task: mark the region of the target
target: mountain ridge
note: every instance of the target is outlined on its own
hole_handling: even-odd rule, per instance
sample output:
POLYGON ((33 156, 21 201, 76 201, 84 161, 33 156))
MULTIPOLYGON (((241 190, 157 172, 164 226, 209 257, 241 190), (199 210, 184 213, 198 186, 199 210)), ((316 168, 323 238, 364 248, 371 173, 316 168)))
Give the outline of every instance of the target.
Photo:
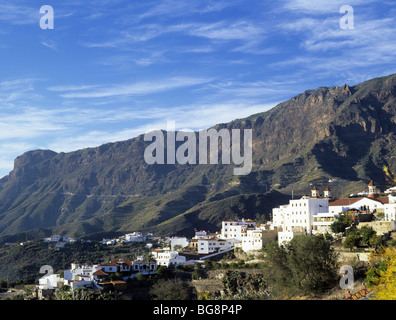
POLYGON ((396 143, 396 74, 388 76, 372 79, 354 86, 326 87, 305 91, 267 111, 229 122, 215 125, 213 129, 253 129, 253 170, 248 176, 233 176, 231 165, 182 165, 178 164, 148 165, 143 158, 144 151, 149 143, 144 140, 143 135, 123 141, 104 144, 98 147, 82 149, 67 153, 59 153, 49 150, 34 150, 25 153, 15 159, 13 170, 0 180, 0 236, 6 239, 13 235, 37 234, 38 230, 74 236, 81 236, 98 233, 144 230, 170 234, 192 234, 194 226, 215 230, 224 218, 243 216, 250 218, 268 218, 272 207, 288 200, 292 190, 297 194, 305 194, 311 183, 324 186, 330 178, 341 183, 331 185, 335 195, 341 196, 354 188, 364 188, 367 181, 374 180, 380 185, 385 183, 381 166, 389 163, 395 165, 396 143))

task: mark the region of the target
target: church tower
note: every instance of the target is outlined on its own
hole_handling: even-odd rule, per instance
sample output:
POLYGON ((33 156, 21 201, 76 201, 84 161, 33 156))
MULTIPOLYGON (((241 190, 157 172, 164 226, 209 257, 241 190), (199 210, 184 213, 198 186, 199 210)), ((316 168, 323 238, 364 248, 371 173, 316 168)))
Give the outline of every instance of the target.
POLYGON ((312 190, 311 191, 311 198, 318 198, 320 197, 318 189, 314 186, 312 190))
POLYGON ((376 186, 372 180, 368 185, 369 193, 368 197, 373 198, 377 196, 377 191, 376 186))
POLYGON ((331 198, 331 193, 329 188, 327 186, 326 189, 324 191, 324 198, 331 198))

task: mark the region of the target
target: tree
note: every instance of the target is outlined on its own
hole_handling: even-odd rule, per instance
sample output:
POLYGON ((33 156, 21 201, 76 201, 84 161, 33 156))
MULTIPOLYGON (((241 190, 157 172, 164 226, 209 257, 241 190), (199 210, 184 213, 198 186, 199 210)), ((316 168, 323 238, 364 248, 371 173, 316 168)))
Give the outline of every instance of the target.
POLYGON ((264 262, 261 266, 266 277, 269 286, 271 290, 274 295, 289 295, 291 290, 290 284, 290 280, 292 276, 292 273, 288 265, 287 256, 287 251, 285 247, 278 245, 278 241, 272 241, 268 244, 267 244, 263 250, 264 252, 264 262))
POLYGON ((222 281, 224 288, 224 292, 233 299, 238 299, 243 298, 244 300, 251 299, 260 299, 267 298, 268 295, 266 283, 263 274, 250 274, 236 270, 234 271, 229 270, 223 275, 222 281))
POLYGON ((277 242, 273 241, 264 248, 265 254, 265 265, 264 267, 268 282, 276 292, 285 295, 320 293, 333 287, 336 283, 338 279, 338 274, 337 255, 331 247, 331 243, 322 235, 314 236, 300 235, 294 237, 288 244, 279 246, 277 242))
POLYGON ((370 238, 376 236, 376 231, 374 231, 372 227, 364 226, 358 230, 361 237, 361 242, 362 244, 367 246, 370 245, 370 238))
POLYGON ((195 269, 192 273, 192 278, 193 280, 197 280, 202 279, 205 275, 205 271, 201 268, 200 268, 195 269))
POLYGON ((161 279, 151 287, 150 293, 154 296, 154 300, 189 300, 189 292, 187 287, 185 283, 179 278, 171 279, 165 280, 161 279))
POLYGON ((166 278, 170 278, 172 275, 172 270, 167 267, 162 265, 157 268, 156 273, 159 277, 166 278))
POLYGON ((336 219, 330 226, 332 232, 335 233, 344 233, 347 227, 351 226, 351 225, 353 221, 351 217, 349 215, 345 214, 341 214, 340 216, 336 217, 336 219))
POLYGON ((179 251, 183 249, 183 246, 179 244, 178 244, 174 246, 173 249, 175 251, 179 251))
POLYGON ((372 235, 374 236, 370 237, 369 242, 370 246, 375 247, 373 248, 377 248, 383 243, 383 239, 382 236, 376 235, 372 235))
POLYGON ((343 245, 344 248, 348 249, 349 248, 352 252, 352 249, 359 246, 360 242, 360 238, 359 236, 355 234, 350 234, 352 235, 348 235, 345 239, 343 245))

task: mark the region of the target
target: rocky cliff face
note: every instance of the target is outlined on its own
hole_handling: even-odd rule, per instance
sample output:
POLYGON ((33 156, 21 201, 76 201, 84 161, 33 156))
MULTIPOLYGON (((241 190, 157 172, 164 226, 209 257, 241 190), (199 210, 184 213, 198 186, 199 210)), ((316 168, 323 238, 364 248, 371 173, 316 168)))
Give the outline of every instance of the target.
MULTIPOLYGON (((253 129, 253 171, 247 176, 233 176, 231 165, 148 165, 142 156, 147 145, 142 136, 129 140, 66 153, 57 153, 47 150, 37 150, 25 153, 16 159, 14 169, 9 175, 0 180, 0 234, 5 235, 39 228, 70 235, 79 235, 105 231, 121 231, 146 230, 171 233, 184 233, 195 227, 216 229, 223 218, 241 216, 253 218, 270 212, 271 207, 287 200, 282 193, 292 191, 309 192, 309 183, 324 184, 330 178, 344 181, 343 190, 374 179, 379 185, 384 182, 382 167, 386 162, 395 164, 396 100, 396 75, 374 79, 352 87, 347 85, 306 91, 266 112, 214 127, 233 129, 253 129)), ((340 192, 341 186, 334 185, 335 193, 340 192)))

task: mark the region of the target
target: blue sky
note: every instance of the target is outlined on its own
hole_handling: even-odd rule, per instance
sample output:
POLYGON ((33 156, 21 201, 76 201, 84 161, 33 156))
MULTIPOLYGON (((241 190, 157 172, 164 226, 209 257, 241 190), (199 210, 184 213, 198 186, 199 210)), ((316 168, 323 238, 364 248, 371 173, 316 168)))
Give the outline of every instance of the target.
POLYGON ((0 3, 0 177, 12 170, 15 157, 26 151, 40 148, 66 152, 131 138, 154 129, 166 129, 166 121, 175 121, 177 129, 204 129, 216 124, 262 112, 305 90, 319 87, 348 84, 353 85, 371 78, 396 73, 396 4, 392 1, 353 0, 349 1, 291 0, 266 1, 250 0, 147 0, 143 1, 123 0, 76 0, 66 1, 38 0, 14 0, 0 3), (54 29, 41 30, 39 21, 43 16, 39 11, 42 5, 51 5, 54 10, 54 29), (351 5, 354 11, 354 29, 341 29, 339 20, 345 15, 339 12, 342 5, 351 5))

